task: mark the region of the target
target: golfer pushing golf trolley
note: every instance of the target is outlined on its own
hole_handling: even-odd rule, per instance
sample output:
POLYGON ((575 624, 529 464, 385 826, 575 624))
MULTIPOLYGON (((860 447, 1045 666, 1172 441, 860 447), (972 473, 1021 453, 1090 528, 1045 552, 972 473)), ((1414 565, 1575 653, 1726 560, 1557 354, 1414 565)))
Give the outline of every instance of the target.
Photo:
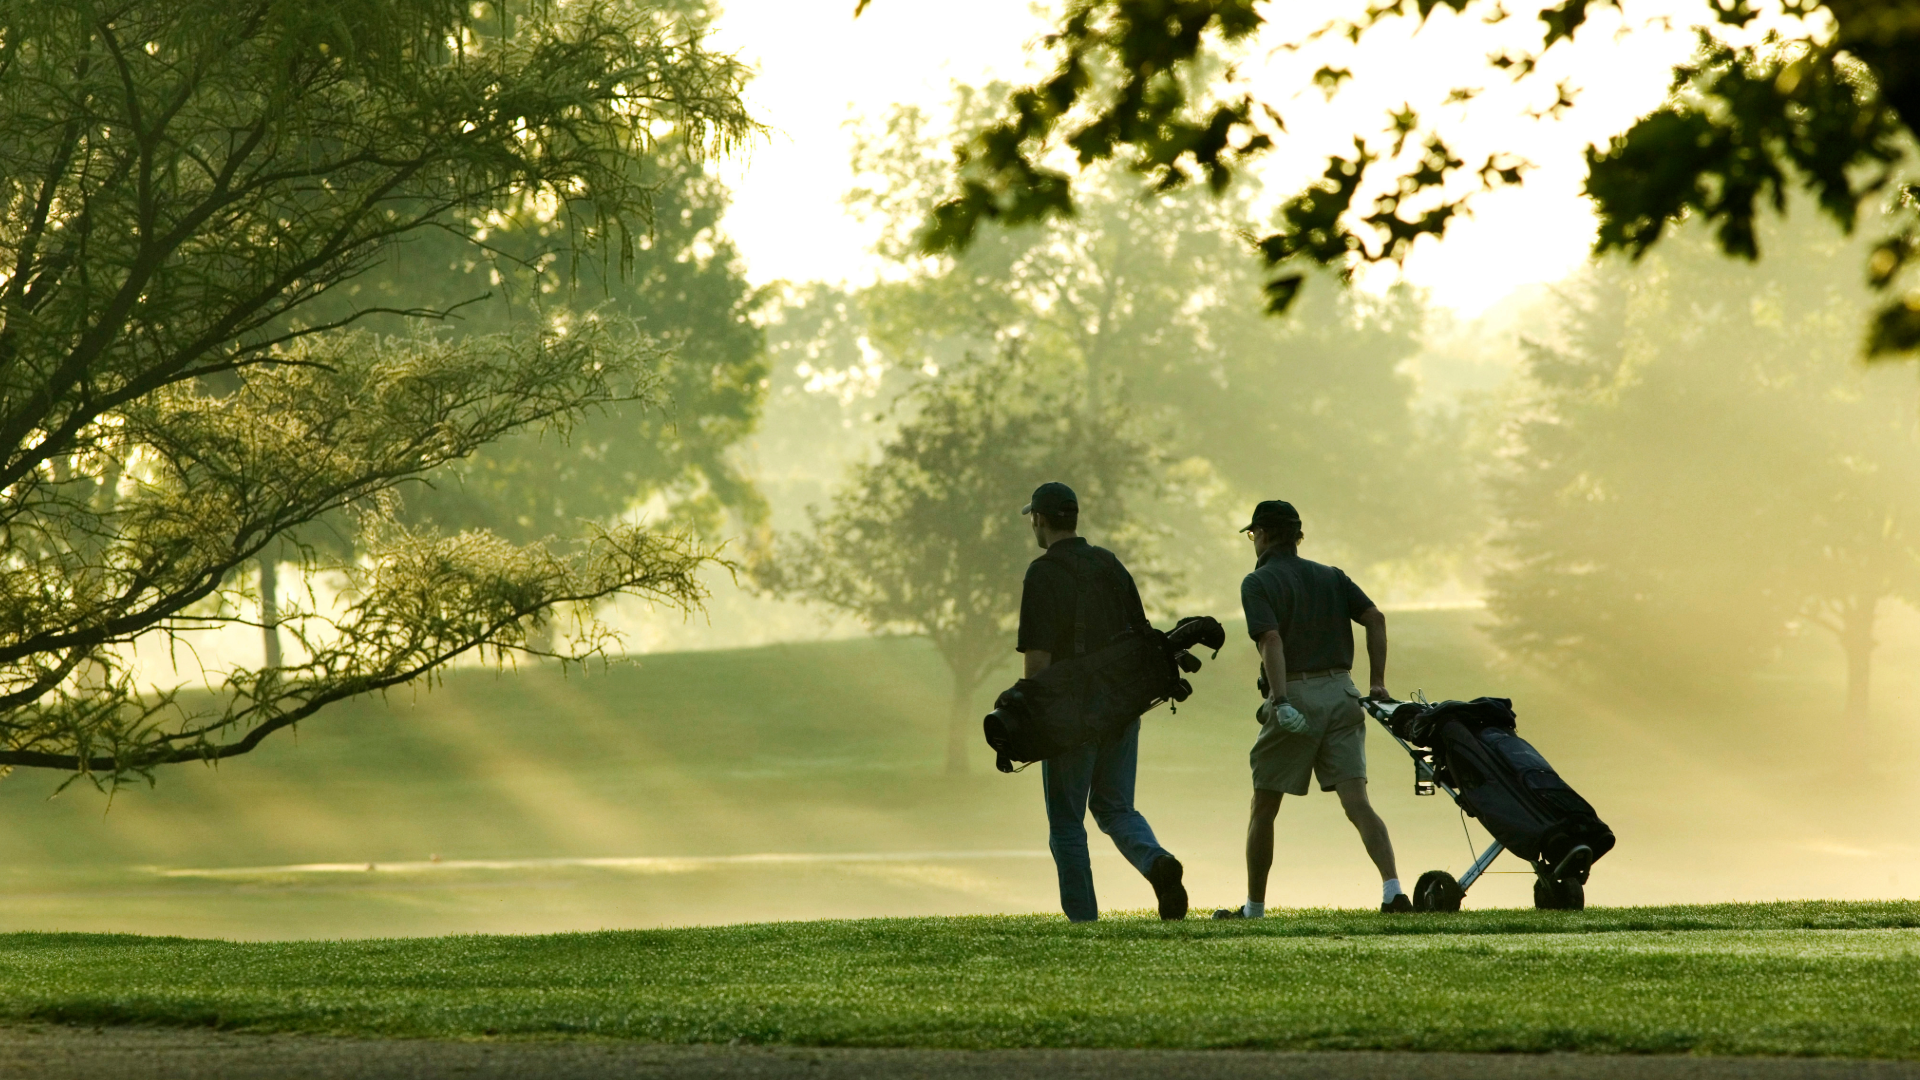
POLYGON ((1443 791, 1467 814, 1477 818, 1495 840, 1458 879, 1440 869, 1421 874, 1411 895, 1416 911, 1458 911, 1465 894, 1504 849, 1529 862, 1536 875, 1534 894, 1536 909, 1583 910, 1584 887, 1594 862, 1613 848, 1616 839, 1588 802, 1564 782, 1534 747, 1516 734, 1516 718, 1508 699, 1482 697, 1471 701, 1426 702, 1367 698, 1363 707, 1414 760, 1417 796, 1443 791))

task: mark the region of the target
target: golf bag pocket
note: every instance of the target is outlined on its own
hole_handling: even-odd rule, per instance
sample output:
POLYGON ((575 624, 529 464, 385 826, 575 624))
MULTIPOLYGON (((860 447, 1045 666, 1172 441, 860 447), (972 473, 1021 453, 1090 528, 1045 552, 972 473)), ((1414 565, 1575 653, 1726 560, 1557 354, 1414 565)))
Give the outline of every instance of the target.
POLYGON ((996 767, 1003 772, 1016 771, 1013 762, 1029 763, 1055 756, 1082 744, 1089 737, 1078 708, 1070 695, 1031 679, 1022 679, 997 697, 993 710, 983 720, 984 739, 996 755, 996 767))
POLYGON ((1457 790, 1461 807, 1476 818, 1506 849, 1531 862, 1555 865, 1577 845, 1587 845, 1596 859, 1615 846, 1614 833, 1598 818, 1594 808, 1557 774, 1533 746, 1506 728, 1488 726, 1477 730, 1460 721, 1447 722, 1436 734, 1436 764, 1457 790))
POLYGON ((1548 808, 1567 818, 1583 818, 1598 822, 1597 814, 1591 804, 1570 787, 1532 746, 1523 739, 1509 732, 1491 729, 1481 732, 1481 738, 1520 780, 1526 789, 1548 808))

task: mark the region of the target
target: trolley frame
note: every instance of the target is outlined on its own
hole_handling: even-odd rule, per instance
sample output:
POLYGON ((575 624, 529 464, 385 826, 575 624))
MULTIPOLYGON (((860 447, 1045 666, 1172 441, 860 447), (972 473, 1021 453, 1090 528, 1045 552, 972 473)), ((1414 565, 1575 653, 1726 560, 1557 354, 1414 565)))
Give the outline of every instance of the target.
MULTIPOLYGON (((1415 766, 1416 782, 1432 783, 1438 790, 1445 792, 1455 805, 1459 805, 1458 792, 1434 776, 1430 761, 1430 752, 1420 750, 1399 737, 1388 724, 1395 707, 1406 703, 1389 699, 1367 698, 1363 702, 1366 712, 1377 721, 1390 738, 1408 754, 1415 766)), ((1456 881, 1464 894, 1506 848, 1495 839, 1456 881)))

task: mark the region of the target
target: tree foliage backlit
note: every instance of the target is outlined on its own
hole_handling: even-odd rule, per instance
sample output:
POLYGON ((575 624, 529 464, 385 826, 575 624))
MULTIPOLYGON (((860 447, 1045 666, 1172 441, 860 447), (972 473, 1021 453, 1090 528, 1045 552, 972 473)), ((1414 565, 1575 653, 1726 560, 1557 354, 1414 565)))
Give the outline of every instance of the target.
MULTIPOLYGON (((686 606, 700 599, 693 573, 705 555, 686 540, 633 529, 607 530, 570 549, 510 545, 483 532, 448 536, 400 527, 395 506, 407 481, 528 426, 569 424, 595 405, 652 394, 660 348, 619 322, 529 328, 457 341, 383 338, 347 329, 377 308, 322 311, 314 302, 374 267, 398 240, 428 230, 454 230, 496 201, 538 195, 574 224, 582 246, 621 260, 648 221, 649 185, 635 163, 667 131, 695 152, 723 150, 754 132, 738 98, 743 73, 658 9, 620 0, 473 5, 451 0, 5 0, 0 3, 0 524, 7 542, 0 570, 0 765, 54 767, 114 780, 168 763, 238 754, 331 703, 417 678, 465 653, 523 647, 528 625, 559 606, 626 591, 686 606), (277 539, 343 510, 359 531, 351 563, 308 549, 307 574, 331 573, 343 599, 279 613, 301 648, 280 667, 235 667, 210 698, 144 694, 126 657, 136 641, 161 644, 184 630, 244 620, 243 569, 277 539)), ((588 622, 573 656, 601 647, 606 632, 588 622)))
MULTIPOLYGON (((1920 4, 1907 0, 1710 0, 1693 9, 1699 52, 1674 72, 1669 101, 1602 146, 1587 150, 1587 190, 1601 221, 1595 249, 1641 255, 1684 218, 1709 220, 1726 255, 1753 259, 1756 216, 1782 209, 1795 188, 1812 193, 1823 211, 1849 232, 1864 205, 1891 198, 1902 214, 1868 258, 1867 274, 1875 288, 1894 293, 1920 255, 1920 185, 1902 181, 1895 167, 1920 127, 1920 4)), ((1046 44, 1058 61, 1048 78, 1012 93, 1000 118, 981 125, 959 149, 955 190, 934 210, 924 241, 930 252, 965 247, 988 220, 1011 225, 1072 214, 1088 168, 1119 161, 1163 191, 1199 180, 1221 192, 1251 160, 1289 141, 1282 113, 1227 62, 1253 45, 1284 52, 1342 39, 1358 50, 1383 25, 1444 19, 1522 27, 1522 47, 1496 49, 1487 57, 1493 79, 1538 84, 1541 116, 1576 108, 1579 86, 1545 83, 1543 61, 1579 36, 1606 33, 1591 16, 1605 8, 1636 18, 1635 9, 1616 0, 1386 0, 1331 17, 1310 32, 1272 35, 1268 0, 1068 0, 1046 44)), ((1529 163, 1517 145, 1468 161, 1429 116, 1403 106, 1380 129, 1355 132, 1352 152, 1330 155, 1320 178, 1282 205, 1278 226, 1257 241, 1272 272, 1267 287, 1269 308, 1282 312, 1294 301, 1309 267, 1402 261, 1421 238, 1440 238, 1482 191, 1522 183, 1529 163)), ((1864 347, 1870 357, 1920 349, 1920 288, 1884 301, 1871 320, 1864 347)), ((1335 94, 1354 73, 1329 63, 1298 88, 1335 94)), ((1463 85, 1448 100, 1465 105, 1485 88, 1463 85)))

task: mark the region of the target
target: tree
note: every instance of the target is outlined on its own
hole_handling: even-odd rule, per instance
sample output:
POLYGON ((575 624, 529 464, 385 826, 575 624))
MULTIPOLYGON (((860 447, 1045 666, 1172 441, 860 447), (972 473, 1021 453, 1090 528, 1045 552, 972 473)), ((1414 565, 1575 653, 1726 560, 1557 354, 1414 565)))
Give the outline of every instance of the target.
MULTIPOLYGON (((1850 232, 1861 207, 1893 183, 1892 166, 1920 125, 1920 6, 1909 0, 1713 0, 1699 9, 1699 58, 1675 71, 1672 103, 1642 119, 1605 149, 1589 148, 1587 189, 1602 220, 1596 250, 1644 254, 1674 223, 1697 214, 1715 222, 1724 253, 1752 260, 1754 224, 1762 200, 1778 211, 1795 184, 1815 194, 1822 210, 1850 232)), ((1203 179, 1214 192, 1224 191, 1248 162, 1288 139, 1280 111, 1253 93, 1232 59, 1268 26, 1266 0, 1070 0, 1047 44, 1059 61, 1045 81, 1013 91, 1000 118, 980 125, 957 153, 956 189, 933 210, 923 242, 929 252, 963 249, 989 220, 1012 226, 1075 214, 1089 169, 1116 160, 1163 192, 1203 179)), ((1478 162, 1460 158, 1430 119, 1407 106, 1390 114, 1383 134, 1356 132, 1353 155, 1331 155, 1321 179, 1282 206, 1279 226, 1258 241, 1272 275, 1266 286, 1270 310, 1285 311, 1305 281, 1304 267, 1402 261, 1421 237, 1441 237, 1480 191, 1520 183, 1529 163, 1516 152, 1494 152, 1478 162)), ((1389 22, 1446 18, 1531 27, 1530 42, 1490 54, 1492 69, 1518 82, 1543 81, 1543 59, 1584 30, 1593 9, 1624 6, 1613 0, 1558 0, 1514 6, 1505 0, 1388 0, 1281 41, 1263 40, 1270 54, 1343 39, 1360 49, 1371 32, 1389 22)), ((1902 218, 1867 260, 1874 287, 1888 291, 1920 254, 1920 185, 1899 190, 1902 218)), ((1874 357, 1920 348, 1920 306, 1903 297, 1884 303, 1872 321, 1866 349, 1874 357)), ((1538 113, 1553 116, 1573 107, 1579 89, 1562 80, 1539 93, 1538 113)), ((1335 93, 1353 72, 1328 63, 1299 88, 1335 93)), ((1447 103, 1470 102, 1483 87, 1454 89, 1447 103)))
POLYGON ((1867 300, 1863 290, 1843 287, 1837 268, 1860 253, 1823 235, 1808 213, 1766 233, 1774 255, 1751 269, 1725 264, 1703 224, 1687 229, 1637 266, 1614 260, 1593 269, 1569 312, 1564 348, 1536 347, 1529 371, 1535 395, 1509 425, 1510 459, 1498 486, 1508 564, 1491 576, 1490 602, 1503 644, 1527 655, 1614 672, 1663 673, 1676 680, 1768 658, 1793 620, 1808 620, 1833 632, 1848 661, 1845 715, 1864 733, 1877 612, 1886 599, 1920 597, 1920 538, 1912 493, 1920 487, 1920 432, 1911 395, 1877 392, 1867 376, 1843 362, 1867 300))
MULTIPOLYGON (((440 331, 454 337, 615 315, 669 349, 658 363, 659 391, 646 401, 611 402, 579 418, 564 432, 518 431, 424 476, 401 501, 401 521, 447 531, 484 528, 516 543, 580 535, 658 498, 673 523, 711 537, 731 510, 756 525, 764 515, 763 497, 728 455, 760 418, 766 373, 762 333, 751 317, 760 296, 749 286, 730 240, 719 230, 728 192, 678 140, 670 136, 640 156, 637 167, 648 188, 648 226, 623 266, 578 251, 569 221, 535 192, 476 213, 462 232, 436 230, 406 238, 376 267, 315 301, 316 317, 337 317, 367 306, 398 308, 426 305, 455 312, 440 331)), ((267 666, 278 666, 279 646, 274 617, 279 563, 302 544, 327 546, 332 557, 351 557, 350 528, 305 529, 294 547, 272 546, 257 562, 267 666)), ((687 16, 703 28, 709 14, 695 6, 687 16)), ((554 628, 547 623, 534 640, 547 644, 554 628)))
MULTIPOLYGON (((928 118, 918 109, 900 108, 858 139, 855 166, 867 182, 848 201, 882 226, 879 253, 900 260, 909 273, 864 292, 868 334, 881 355, 904 367, 947 364, 961 354, 1020 343, 1031 360, 1058 363, 1091 403, 1124 397, 1153 424, 1159 450, 1171 460, 1204 462, 1237 504, 1275 496, 1277 484, 1311 516, 1318 535, 1367 562, 1407 559, 1460 545, 1473 536, 1465 469, 1448 470, 1455 456, 1435 453, 1430 428, 1414 409, 1414 385, 1400 367, 1417 352, 1424 311, 1417 297, 1403 288, 1382 297, 1324 290, 1286 320, 1265 319, 1258 310, 1261 282, 1236 225, 1253 193, 1246 185, 1217 199, 1190 190, 1141 195, 1118 169, 1093 170, 1083 179, 1076 216, 980 230, 971 246, 936 259, 920 258, 914 236, 940 197, 947 172, 928 118)), ((954 126, 965 131, 1003 91, 958 87, 954 126)))
POLYGON ((1046 480, 1068 479, 1084 501, 1088 524, 1142 577, 1151 578, 1145 531, 1131 512, 1134 499, 1154 483, 1152 453, 1119 405, 1084 408, 1075 383, 1061 380, 1056 369, 1009 352, 971 361, 923 382, 895 406, 906 414, 874 460, 856 466, 825 509, 813 509, 811 534, 786 538, 758 575, 769 589, 853 614, 875 630, 925 634, 939 651, 953 678, 945 767, 951 775, 967 771, 967 747, 976 730, 970 705, 981 681, 1006 659, 1026 565, 1035 555, 1025 519, 1016 513, 1030 491, 1046 480))
POLYGON ((816 283, 783 286, 767 310, 768 407, 753 436, 756 486, 766 492, 774 513, 804 514, 805 507, 825 502, 856 462, 867 460, 898 418, 888 407, 927 378, 925 371, 881 354, 873 345, 863 304, 867 290, 816 283))
MULTIPOLYGON (((426 475, 405 494, 400 520, 445 531, 485 529, 517 543, 578 536, 655 503, 653 518, 708 538, 722 534, 730 511, 754 527, 765 517, 764 499, 730 454, 759 420, 765 395, 763 335, 752 319, 760 295, 749 286, 736 252, 719 227, 728 193, 696 157, 670 139, 646 154, 640 169, 649 187, 649 226, 623 267, 580 256, 566 222, 535 198, 523 198, 470 223, 484 238, 484 248, 440 232, 405 244, 376 271, 340 290, 348 301, 385 303, 397 295, 432 296, 437 306, 458 307, 456 335, 495 332, 523 323, 564 325, 585 317, 616 317, 667 349, 657 368, 658 390, 645 401, 612 402, 579 418, 564 431, 518 431, 426 475)), ((532 642, 547 648, 556 626, 538 626, 532 642)), ((262 560, 262 603, 270 599, 262 560)), ((322 542, 339 537, 331 532, 313 535, 322 542)))
POLYGON ((404 520, 449 529, 486 528, 517 542, 578 533, 585 522, 603 522, 659 497, 681 521, 713 528, 728 509, 756 523, 763 511, 759 494, 728 455, 760 417, 766 373, 762 333, 752 319, 758 295, 747 282, 735 249, 720 227, 728 192, 686 148, 669 138, 637 163, 649 191, 650 218, 623 266, 580 256, 567 221, 542 199, 525 197, 470 221, 485 247, 443 231, 411 239, 370 274, 347 285, 336 303, 393 306, 424 301, 459 310, 450 331, 457 335, 496 332, 526 323, 564 323, 590 315, 623 319, 672 351, 660 368, 660 395, 652 402, 611 405, 581 419, 562 440, 534 431, 507 437, 427 478, 431 485, 407 495, 404 520))
MULTIPOLYGON (((357 279, 408 236, 459 228, 489 206, 543 198, 588 247, 621 258, 647 220, 650 187, 637 164, 659 131, 674 131, 689 149, 722 150, 755 131, 738 100, 742 71, 652 8, 620 1, 473 6, 448 0, 311 0, 301 3, 9 0, 0 11, 0 494, 8 557, 0 572, 0 765, 70 769, 114 781, 170 763, 233 756, 334 702, 422 677, 463 654, 524 648, 528 627, 567 607, 625 590, 686 606, 701 599, 694 572, 709 555, 686 538, 614 527, 573 545, 513 545, 484 532, 443 535, 399 523, 394 497, 414 479, 518 430, 564 428, 597 406, 658 395, 661 344, 614 318, 463 338, 384 338, 346 328, 391 306, 369 305, 327 315, 315 300, 357 279), (298 570, 339 583, 338 603, 280 609, 303 654, 278 667, 233 667, 208 703, 141 690, 126 651, 197 627, 241 621, 238 575, 268 547, 329 515, 352 515, 358 558, 331 561, 314 549, 298 570)), ((609 632, 583 615, 574 658, 604 647, 609 632)), ((447 314, 429 304, 403 310, 424 319, 447 314)))

